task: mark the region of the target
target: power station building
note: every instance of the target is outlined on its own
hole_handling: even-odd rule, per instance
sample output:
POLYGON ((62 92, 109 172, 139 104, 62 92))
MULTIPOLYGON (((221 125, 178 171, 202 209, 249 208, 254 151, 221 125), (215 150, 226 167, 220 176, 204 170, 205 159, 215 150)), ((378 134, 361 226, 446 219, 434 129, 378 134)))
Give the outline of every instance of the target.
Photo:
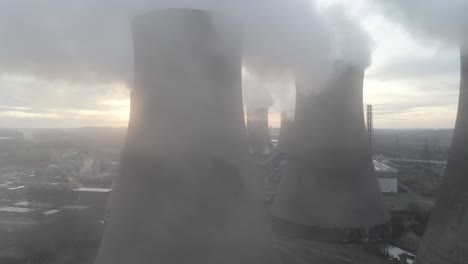
MULTIPOLYGON (((300 91, 311 89, 297 89, 298 93, 293 133, 294 140, 289 152, 288 159, 278 192, 272 207, 272 213, 275 218, 287 224, 329 230, 349 230, 356 229, 380 231, 380 227, 388 223, 389 217, 384 204, 382 194, 376 177, 365 129, 363 107, 363 86, 364 70, 338 62, 334 69, 334 76, 326 88, 311 94, 300 94, 300 91)), ((297 85, 310 85, 306 81, 297 85)), ((373 237, 379 234, 368 234, 373 237)))
POLYGON ((380 162, 376 160, 373 160, 374 166, 376 172, 376 176, 381 190, 384 193, 398 193, 398 169, 395 168, 387 164, 380 162))
POLYGON ((416 264, 459 264, 468 262, 468 149, 468 50, 461 51, 460 90, 458 111, 452 144, 449 154, 447 165, 437 199, 431 213, 431 217, 423 237, 422 242, 416 257, 416 264))
POLYGON ((242 54, 239 36, 219 31, 216 23, 223 23, 206 11, 187 9, 169 9, 150 12, 137 17, 132 21, 135 67, 135 87, 131 94, 131 112, 127 138, 122 155, 120 175, 112 194, 110 206, 111 213, 96 261, 97 264, 159 263, 174 264, 204 263, 245 264, 268 263, 268 234, 263 213, 259 183, 254 182, 248 152, 241 91, 241 70, 242 54))

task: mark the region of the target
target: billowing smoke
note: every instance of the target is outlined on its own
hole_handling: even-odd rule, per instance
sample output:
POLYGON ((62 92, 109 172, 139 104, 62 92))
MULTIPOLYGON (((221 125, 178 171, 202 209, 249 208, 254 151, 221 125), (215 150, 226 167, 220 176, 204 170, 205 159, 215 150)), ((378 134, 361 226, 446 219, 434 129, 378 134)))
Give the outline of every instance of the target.
MULTIPOLYGON (((0 73, 33 75, 45 79, 86 82, 124 82, 132 85, 132 51, 129 19, 135 15, 152 9, 163 8, 194 8, 208 10, 225 19, 239 22, 239 28, 242 28, 244 45, 244 66, 251 76, 243 83, 253 80, 252 84, 247 85, 251 91, 247 93, 250 104, 270 104, 271 98, 280 98, 283 92, 268 83, 280 83, 289 82, 296 75, 306 76, 311 79, 320 87, 326 82, 332 59, 343 60, 366 68, 370 61, 370 47, 367 36, 354 21, 350 19, 342 9, 332 8, 324 13, 317 11, 314 1, 304 0, 186 0, 99 0, 66 1, 58 0, 28 1, 7 0, 0 2, 0 31, 2 38, 0 45, 0 73), (267 85, 256 85, 264 81, 267 85)), ((285 101, 275 100, 281 109, 292 108, 286 105, 285 101)))
POLYGON ((278 112, 282 114, 281 118, 286 118, 290 120, 294 120, 295 114, 296 92, 295 82, 293 81, 287 82, 289 81, 283 81, 281 82, 277 82, 273 84, 272 89, 272 95, 274 103, 273 109, 278 112))
POLYGON ((252 74, 245 70, 242 72, 243 80, 243 91, 244 103, 246 106, 246 108, 250 108, 263 107, 269 108, 273 105, 273 101, 269 85, 265 82, 259 79, 256 75, 252 74))
POLYGON ((250 71, 272 76, 299 68, 311 68, 322 57, 328 55, 329 37, 313 7, 307 0, 282 1, 278 0, 162 0, 155 1, 143 0, 108 0, 98 1, 88 0, 68 2, 57 0, 45 0, 40 2, 7 0, 0 3, 0 30, 2 37, 0 59, 0 69, 28 73, 45 77, 72 79, 115 78, 119 79, 131 72, 128 68, 131 61, 131 37, 128 24, 131 17, 151 9, 176 8, 192 8, 209 10, 225 18, 236 20, 243 24, 245 46, 246 62, 250 71))
POLYGON ((413 34, 422 40, 432 42, 438 45, 443 45, 457 48, 466 44, 468 37, 467 31, 468 27, 468 1, 464 0, 414 0, 410 1, 402 0, 373 0, 380 5, 382 11, 388 16, 404 26, 413 34))
POLYGON ((365 69, 371 65, 371 40, 368 34, 361 26, 358 22, 354 21, 352 17, 345 10, 342 6, 333 6, 326 10, 325 14, 327 25, 332 32, 333 40, 333 44, 331 57, 336 60, 352 65, 359 68, 365 69))

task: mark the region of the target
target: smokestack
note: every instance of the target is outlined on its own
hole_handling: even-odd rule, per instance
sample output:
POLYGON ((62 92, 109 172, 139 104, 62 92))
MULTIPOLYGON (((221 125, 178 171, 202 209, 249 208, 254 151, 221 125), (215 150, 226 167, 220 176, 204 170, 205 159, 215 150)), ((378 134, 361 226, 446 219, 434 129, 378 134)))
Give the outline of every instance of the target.
POLYGON ((278 150, 284 153, 289 153, 292 142, 293 130, 292 132, 294 122, 293 122, 292 118, 289 117, 287 112, 283 112, 281 116, 281 125, 278 140, 278 150))
POLYGON ((132 23, 135 64, 135 87, 131 96, 131 113, 127 139, 122 156, 119 179, 111 203, 111 216, 97 258, 97 264, 160 263, 174 264, 203 263, 209 264, 220 263, 262 263, 265 256, 266 233, 262 216, 261 201, 254 192, 246 160, 247 153, 241 91, 241 51, 239 39, 227 34, 216 31, 213 17, 205 11, 185 9, 169 9, 155 11, 136 17, 132 23))
POLYGON ((439 194, 431 213, 431 217, 426 230, 416 258, 416 263, 421 264, 454 264, 465 263, 468 259, 467 255, 468 249, 468 152, 467 148, 468 144, 468 53, 461 53, 461 67, 459 105, 453 140, 443 181, 439 190, 439 194))
POLYGON ((303 82, 296 85, 298 91, 296 112, 294 124, 294 144, 289 154, 284 176, 279 189, 277 197, 272 208, 273 215, 284 222, 296 225, 329 229, 364 228, 379 226, 385 224, 390 220, 384 205, 382 195, 376 177, 368 145, 364 121, 363 104, 363 85, 364 71, 349 66, 337 64, 335 68, 335 78, 330 81, 328 88, 310 95, 301 94, 303 82))
POLYGON ((271 154, 273 147, 269 131, 268 120, 268 107, 258 107, 249 109, 247 109, 247 131, 249 139, 249 144, 251 149, 251 153, 258 155, 267 155, 271 154))

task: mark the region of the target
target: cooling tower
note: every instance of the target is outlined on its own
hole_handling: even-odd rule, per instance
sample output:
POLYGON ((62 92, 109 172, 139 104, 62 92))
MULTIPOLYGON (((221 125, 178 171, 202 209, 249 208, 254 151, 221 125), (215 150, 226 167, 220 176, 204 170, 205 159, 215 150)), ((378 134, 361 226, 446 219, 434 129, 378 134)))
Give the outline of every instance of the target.
POLYGON ((135 87, 131 95, 131 112, 127 139, 123 151, 119 178, 110 204, 111 214, 96 262, 100 264, 157 263, 174 264, 263 263, 267 236, 264 226, 260 197, 256 197, 251 179, 246 161, 248 150, 245 135, 241 89, 241 54, 240 41, 231 35, 219 33, 215 27, 214 18, 206 11, 183 9, 157 10, 137 17, 132 21, 135 67, 135 87))
POLYGON ((427 227, 420 247, 416 259, 416 263, 421 264, 457 264, 468 263, 468 162, 468 53, 461 56, 461 79, 458 111, 453 140, 443 181, 441 185, 438 197, 431 213, 431 217, 427 227))
POLYGON ((296 83, 298 92, 294 125, 294 139, 277 197, 272 208, 272 213, 276 218, 288 223, 300 226, 327 229, 355 229, 379 226, 388 222, 389 218, 384 206, 383 199, 376 177, 369 149, 364 122, 363 103, 363 83, 364 71, 340 64, 336 64, 334 76, 326 89, 310 94, 300 94, 303 90, 311 90, 300 86, 308 83, 296 83))
POLYGON ((258 107, 254 108, 247 108, 247 131, 249 139, 250 152, 257 155, 269 155, 272 151, 273 148, 269 131, 268 120, 268 107, 258 107))
POLYGON ((284 153, 288 153, 290 149, 292 142, 293 130, 292 132, 293 126, 293 119, 287 115, 289 114, 285 112, 283 112, 281 116, 281 123, 279 135, 278 140, 278 150, 284 153))

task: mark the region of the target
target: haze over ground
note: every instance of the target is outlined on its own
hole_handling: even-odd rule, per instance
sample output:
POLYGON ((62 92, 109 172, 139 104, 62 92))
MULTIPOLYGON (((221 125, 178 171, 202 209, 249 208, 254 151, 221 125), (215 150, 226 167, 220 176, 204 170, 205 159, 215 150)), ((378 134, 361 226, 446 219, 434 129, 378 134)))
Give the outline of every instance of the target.
MULTIPOLYGON (((0 3, 0 37, 7 39, 0 44, 0 59, 5 62, 0 64, 0 127, 70 127, 93 126, 126 126, 128 118, 129 100, 129 92, 124 80, 116 78, 108 78, 114 70, 131 73, 131 69, 112 69, 120 66, 119 61, 130 61, 132 59, 116 53, 98 54, 109 58, 109 65, 100 65, 101 68, 109 67, 109 72, 98 76, 92 70, 94 61, 94 50, 107 50, 107 38, 115 37, 118 32, 106 32, 106 36, 99 36, 93 45, 104 46, 97 49, 90 48, 76 56, 89 56, 85 63, 77 57, 67 56, 83 45, 82 39, 95 37, 86 25, 105 28, 101 20, 92 20, 80 19, 80 24, 63 25, 58 21, 74 14, 60 13, 61 7, 53 6, 57 9, 56 18, 40 17, 41 12, 50 7, 45 4, 39 7, 30 1, 7 1, 0 3), (59 63, 54 67, 49 67, 45 78, 43 68, 35 67, 33 62, 43 60, 53 55, 73 66, 76 75, 63 72, 59 63), (53 54, 45 52, 50 44, 61 40, 60 46, 64 50, 55 50, 53 54), (66 33, 70 28, 79 33, 75 38, 70 38, 66 33), (37 13, 43 23, 36 23, 37 13)), ((327 1, 323 0, 317 2, 319 11, 333 4, 340 4, 345 6, 354 21, 361 24, 369 33, 373 46, 372 64, 366 73, 365 86, 365 103, 373 104, 375 108, 375 127, 380 128, 451 128, 454 124, 458 97, 459 67, 458 50, 456 46, 432 41, 407 29, 406 21, 391 16, 381 10, 373 0, 346 1, 342 0, 327 1)), ((278 105, 271 111, 270 126, 279 126, 280 120, 278 105)), ((113 43, 113 50, 129 48, 130 38, 127 43, 113 43)), ((82 7, 76 3, 73 9, 79 14, 82 7)), ((107 14, 119 14, 119 10, 115 11, 112 6, 107 14)), ((117 26, 126 27, 126 20, 118 20, 123 23, 117 26)), ((62 4, 70 5, 71 1, 62 4)))

